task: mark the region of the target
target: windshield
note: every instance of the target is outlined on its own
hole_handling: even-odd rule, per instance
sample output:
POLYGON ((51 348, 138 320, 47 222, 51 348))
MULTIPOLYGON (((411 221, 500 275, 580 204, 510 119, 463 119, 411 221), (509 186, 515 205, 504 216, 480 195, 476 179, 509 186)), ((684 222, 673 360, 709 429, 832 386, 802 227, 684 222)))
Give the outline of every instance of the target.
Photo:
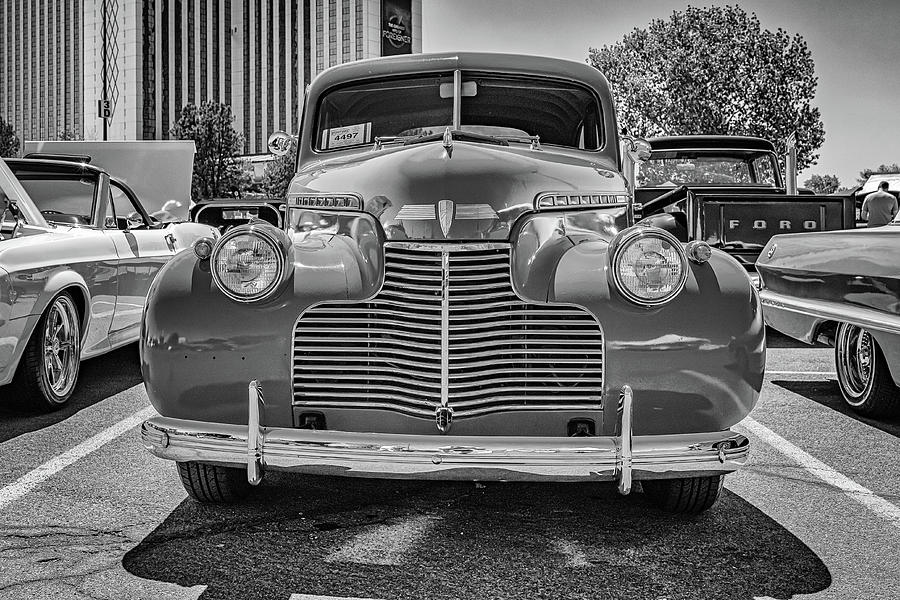
POLYGON ((31 174, 19 172, 18 176, 21 183, 45 219, 52 222, 81 225, 91 225, 99 181, 97 177, 72 175, 31 174))
POLYGON ((682 185, 761 186, 776 187, 780 184, 776 177, 777 169, 774 157, 770 152, 753 151, 693 150, 673 150, 673 151, 652 152, 650 160, 640 165, 636 180, 640 187, 676 187, 682 185))
MULTIPOLYGON (((456 129, 508 140, 528 140, 532 136, 539 136, 540 143, 597 151, 602 144, 600 103, 590 90, 572 83, 536 78, 518 78, 493 75, 463 74, 461 86, 460 121, 456 129)), ((378 138, 404 141, 441 133, 448 127, 453 127, 454 77, 449 74, 440 76, 418 76, 363 83, 339 88, 323 96, 319 109, 315 139, 316 149, 321 151, 370 144, 378 138)))

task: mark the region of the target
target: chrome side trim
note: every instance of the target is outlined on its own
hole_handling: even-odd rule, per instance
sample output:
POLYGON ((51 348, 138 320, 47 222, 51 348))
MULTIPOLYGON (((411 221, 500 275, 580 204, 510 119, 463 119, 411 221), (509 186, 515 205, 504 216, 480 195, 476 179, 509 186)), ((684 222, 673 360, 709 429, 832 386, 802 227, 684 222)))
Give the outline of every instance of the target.
POLYGON ((893 314, 872 309, 856 306, 850 304, 819 300, 797 298, 776 293, 763 288, 759 293, 760 299, 763 306, 827 320, 849 323, 867 329, 893 334, 900 335, 900 315, 893 314))
POLYGON ((631 491, 632 486, 633 450, 632 425, 632 412, 633 394, 631 386, 623 385, 621 392, 619 404, 620 420, 620 433, 618 447, 619 451, 618 460, 619 465, 618 480, 618 490, 621 495, 628 495, 631 491))
MULTIPOLYGON (((622 463, 616 437, 572 438, 504 436, 399 435, 282 428, 263 428, 262 448, 265 469, 317 474, 387 478, 464 480, 580 481, 587 480, 618 481, 622 463)), ((723 474, 738 470, 747 460, 750 443, 745 436, 729 431, 672 435, 634 436, 632 447, 632 473, 635 480, 675 478, 723 474), (724 448, 724 463, 719 458, 720 448, 724 448)), ((169 460, 201 462, 226 466, 247 466, 247 426, 155 417, 143 423, 141 430, 142 443, 154 455, 169 460)))

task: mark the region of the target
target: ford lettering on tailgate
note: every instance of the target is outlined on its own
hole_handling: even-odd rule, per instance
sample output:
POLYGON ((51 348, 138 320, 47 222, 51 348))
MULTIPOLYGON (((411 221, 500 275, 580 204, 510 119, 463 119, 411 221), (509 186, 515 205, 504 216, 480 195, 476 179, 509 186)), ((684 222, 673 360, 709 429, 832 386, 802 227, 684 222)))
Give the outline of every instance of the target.
POLYGON ((805 200, 801 197, 783 197, 773 201, 771 196, 760 198, 739 198, 697 196, 698 206, 706 241, 724 248, 760 250, 775 234, 840 229, 842 222, 842 206, 840 198, 833 203, 817 198, 813 201, 805 200))

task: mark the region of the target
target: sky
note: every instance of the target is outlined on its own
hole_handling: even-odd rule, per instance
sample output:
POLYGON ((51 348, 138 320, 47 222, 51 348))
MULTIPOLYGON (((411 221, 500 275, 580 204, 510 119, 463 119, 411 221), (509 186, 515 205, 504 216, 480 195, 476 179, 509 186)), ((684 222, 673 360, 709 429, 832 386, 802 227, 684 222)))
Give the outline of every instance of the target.
POLYGON ((837 174, 843 187, 853 187, 860 170, 900 162, 900 3, 896 0, 825 0, 685 1, 653 0, 422 0, 422 36, 424 52, 463 51, 499 52, 550 56, 585 62, 589 48, 615 43, 635 27, 644 28, 653 18, 665 18, 687 6, 736 5, 748 12, 755 12, 764 28, 802 34, 814 58, 818 86, 814 105, 819 106, 826 135, 818 163, 800 174, 801 185, 811 174, 837 174))

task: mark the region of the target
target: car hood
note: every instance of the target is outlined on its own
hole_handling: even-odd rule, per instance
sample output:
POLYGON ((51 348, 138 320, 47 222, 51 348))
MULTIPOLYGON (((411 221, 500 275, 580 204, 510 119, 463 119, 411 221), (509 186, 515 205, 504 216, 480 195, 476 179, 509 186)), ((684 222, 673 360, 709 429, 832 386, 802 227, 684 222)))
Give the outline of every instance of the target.
POLYGON ((452 149, 445 148, 440 141, 356 153, 307 164, 298 173, 291 186, 289 194, 353 192, 361 196, 366 210, 380 220, 389 239, 462 240, 508 239, 513 222, 524 213, 533 211, 536 196, 545 192, 563 192, 624 193, 626 183, 608 158, 584 153, 568 153, 454 140, 452 149))

